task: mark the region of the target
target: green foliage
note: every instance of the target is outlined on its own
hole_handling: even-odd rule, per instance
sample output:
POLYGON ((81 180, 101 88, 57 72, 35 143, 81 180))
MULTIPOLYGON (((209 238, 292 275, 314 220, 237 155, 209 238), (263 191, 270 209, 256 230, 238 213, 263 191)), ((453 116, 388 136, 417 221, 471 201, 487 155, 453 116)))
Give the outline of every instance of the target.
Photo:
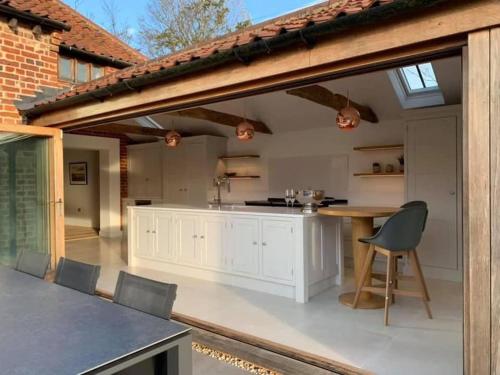
POLYGON ((149 0, 146 18, 141 19, 141 28, 140 35, 142 51, 152 56, 158 56, 181 50, 190 46, 250 25, 250 23, 239 0, 149 0))

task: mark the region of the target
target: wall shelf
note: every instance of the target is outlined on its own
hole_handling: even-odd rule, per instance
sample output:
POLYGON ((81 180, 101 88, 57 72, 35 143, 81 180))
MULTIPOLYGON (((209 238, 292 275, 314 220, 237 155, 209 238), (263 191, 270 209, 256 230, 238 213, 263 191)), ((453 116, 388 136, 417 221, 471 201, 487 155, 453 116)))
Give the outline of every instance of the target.
POLYGON ((258 155, 228 155, 226 156, 222 156, 218 158, 221 160, 228 160, 245 159, 256 159, 261 157, 258 155))
POLYGON ((253 175, 249 175, 247 176, 229 176, 228 178, 231 180, 241 180, 258 179, 261 177, 259 176, 253 175))
POLYGON ((394 145, 386 145, 368 146, 354 147, 353 150, 358 151, 383 151, 400 150, 404 150, 404 145, 402 144, 396 144, 394 145))
POLYGON ((368 172, 366 173, 354 173, 353 175, 356 177, 402 177, 404 176, 404 172, 400 172, 386 173, 385 172, 377 173, 368 172))

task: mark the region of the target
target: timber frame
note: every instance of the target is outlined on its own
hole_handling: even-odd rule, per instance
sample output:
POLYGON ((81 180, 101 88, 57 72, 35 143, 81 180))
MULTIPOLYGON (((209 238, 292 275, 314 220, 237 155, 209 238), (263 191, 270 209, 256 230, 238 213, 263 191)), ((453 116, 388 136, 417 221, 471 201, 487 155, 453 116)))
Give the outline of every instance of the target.
POLYGON ((70 130, 154 113, 174 111, 256 94, 301 86, 339 77, 392 67, 411 62, 451 55, 462 55, 464 80, 463 101, 464 122, 463 147, 464 308, 464 373, 472 375, 500 374, 500 215, 500 88, 500 0, 478 0, 445 2, 440 6, 369 27, 363 27, 319 42, 311 49, 300 46, 257 59, 247 66, 233 63, 223 67, 145 88, 139 93, 132 92, 110 98, 103 102, 91 102, 45 113, 31 120, 32 125, 57 127, 70 130))

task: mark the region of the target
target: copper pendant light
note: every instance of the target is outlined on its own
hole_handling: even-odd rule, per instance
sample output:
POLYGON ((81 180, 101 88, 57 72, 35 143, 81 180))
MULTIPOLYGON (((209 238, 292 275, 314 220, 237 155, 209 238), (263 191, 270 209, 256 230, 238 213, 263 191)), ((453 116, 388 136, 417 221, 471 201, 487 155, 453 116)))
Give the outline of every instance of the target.
POLYGON ((172 119, 171 129, 165 136, 165 140, 166 146, 171 147, 176 147, 180 144, 181 140, 181 136, 178 132, 174 130, 174 123, 172 119))
POLYGON ((236 135, 239 140, 244 141, 248 141, 253 139, 255 134, 255 129, 253 125, 246 120, 245 120, 239 124, 236 129, 236 135))
POLYGON ((347 105, 339 111, 336 118, 336 122, 339 129, 348 131, 354 129, 358 127, 360 123, 360 114, 358 110, 350 105, 349 96, 348 92, 347 101, 347 105))

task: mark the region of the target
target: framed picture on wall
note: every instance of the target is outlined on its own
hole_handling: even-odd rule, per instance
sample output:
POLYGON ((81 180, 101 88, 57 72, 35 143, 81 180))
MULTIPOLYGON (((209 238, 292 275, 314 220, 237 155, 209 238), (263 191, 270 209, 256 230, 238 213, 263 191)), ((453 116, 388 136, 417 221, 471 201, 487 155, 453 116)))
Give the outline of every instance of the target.
POLYGON ((87 185, 88 183, 87 172, 87 162, 70 162, 69 165, 69 177, 70 185, 87 185))

